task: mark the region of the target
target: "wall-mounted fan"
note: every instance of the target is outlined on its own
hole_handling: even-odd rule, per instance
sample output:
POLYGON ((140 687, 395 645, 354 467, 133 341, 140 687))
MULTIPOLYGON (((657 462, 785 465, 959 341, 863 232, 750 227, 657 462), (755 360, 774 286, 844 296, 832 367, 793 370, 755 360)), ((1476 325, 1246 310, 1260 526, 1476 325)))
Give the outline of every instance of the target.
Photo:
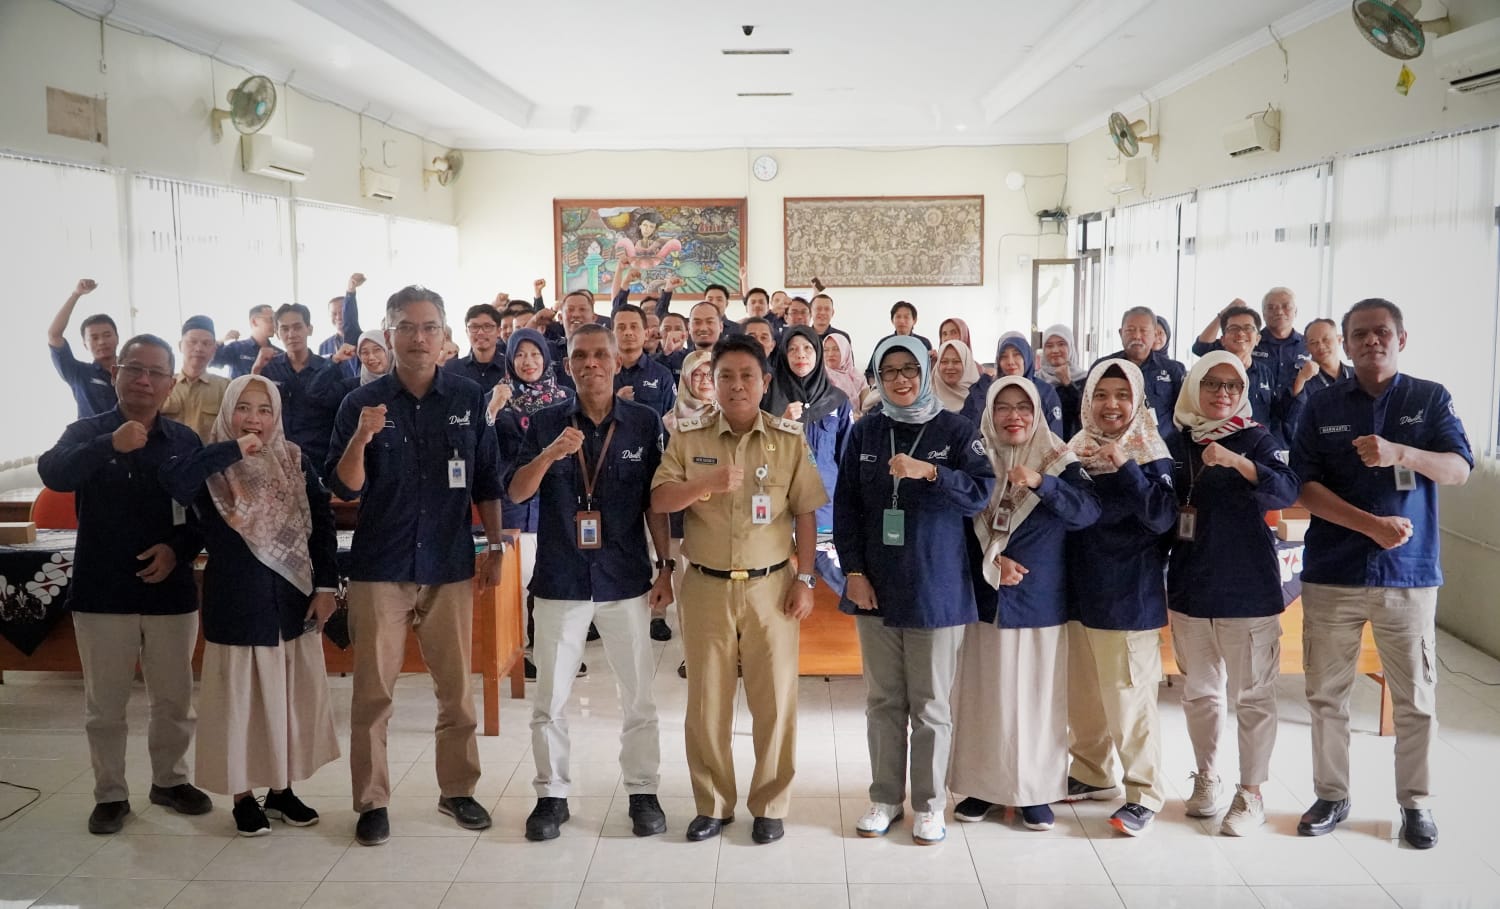
POLYGON ((1387 55, 1400 60, 1409 60, 1420 56, 1425 47, 1425 37, 1421 23, 1417 20, 1417 10, 1421 6, 1402 0, 1353 0, 1351 14, 1357 27, 1366 40, 1387 55))
POLYGON ((1159 136, 1146 133, 1147 125, 1143 120, 1131 121, 1123 114, 1117 111, 1111 113, 1108 122, 1108 128, 1112 141, 1123 157, 1132 158, 1138 154, 1142 143, 1152 145, 1155 152, 1159 136))
POLYGON ((457 180, 463 168, 465 158, 460 150, 451 150, 444 155, 432 159, 432 168, 423 170, 424 188, 428 185, 428 180, 435 177, 440 185, 446 186, 457 180))
POLYGON ((223 138, 222 122, 229 119, 241 134, 254 134, 264 127, 275 111, 277 98, 274 84, 265 76, 256 75, 248 78, 227 93, 228 109, 213 109, 211 119, 211 128, 215 142, 223 138))

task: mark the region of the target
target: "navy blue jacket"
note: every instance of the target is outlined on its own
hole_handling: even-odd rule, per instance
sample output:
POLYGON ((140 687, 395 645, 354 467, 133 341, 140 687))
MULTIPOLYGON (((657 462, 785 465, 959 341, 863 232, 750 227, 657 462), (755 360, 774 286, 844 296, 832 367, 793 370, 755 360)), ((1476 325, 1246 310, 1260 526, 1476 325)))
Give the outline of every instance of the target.
POLYGON ((333 364, 322 357, 309 353, 307 363, 301 371, 295 371, 287 354, 282 354, 271 360, 262 370, 261 375, 278 386, 282 404, 282 423, 287 438, 298 445, 315 464, 322 464, 328 459, 330 439, 337 404, 329 405, 327 397, 314 394, 315 385, 323 374, 333 370, 333 364))
MULTIPOLYGON (((220 344, 211 363, 214 366, 226 366, 230 367, 231 379, 250 374, 262 346, 253 337, 220 344)), ((271 346, 269 340, 265 346, 271 346)))
POLYGON ((324 369, 309 382, 306 392, 309 397, 330 415, 330 422, 347 394, 360 386, 359 376, 349 376, 330 363, 330 368, 324 369))
POLYGON ((1003 554, 1029 571, 1020 584, 995 590, 983 577, 984 554, 971 528, 965 537, 979 620, 1005 628, 1050 627, 1063 624, 1068 620, 1066 538, 1069 531, 1077 531, 1092 525, 1101 515, 1101 505, 1091 480, 1078 463, 1069 464, 1059 476, 1046 476, 1036 493, 1041 502, 1012 535, 1003 554))
MULTIPOLYGON (((326 358, 330 358, 346 343, 357 348, 362 331, 359 321, 357 300, 354 291, 346 292, 342 307, 341 328, 339 332, 325 339, 319 346, 317 353, 326 358)), ((344 377, 359 377, 361 363, 357 355, 333 366, 344 377)))
POLYGON ((657 360, 670 371, 675 381, 680 379, 682 365, 687 355, 693 351, 694 347, 689 346, 677 350, 669 354, 656 354, 657 360))
POLYGON ((815 423, 804 423, 804 433, 830 501, 816 510, 816 525, 819 532, 824 534, 832 530, 834 519, 834 498, 845 446, 852 424, 850 403, 846 400, 838 409, 815 423))
POLYGON ((1178 513, 1171 459, 1164 458, 1143 466, 1131 460, 1116 472, 1092 475, 1102 514, 1094 525, 1067 535, 1069 618, 1094 629, 1131 631, 1155 629, 1167 624, 1164 572, 1178 513))
POLYGON ((1167 442, 1173 455, 1178 503, 1196 508, 1194 541, 1174 540, 1168 574, 1168 603, 1171 610, 1196 618, 1243 618, 1279 615, 1285 608, 1274 532, 1265 522, 1265 512, 1290 506, 1298 497, 1299 481, 1287 463, 1284 447, 1262 426, 1235 432, 1220 443, 1224 448, 1248 458, 1256 465, 1258 482, 1253 486, 1231 467, 1204 467, 1201 446, 1182 433, 1167 442))
POLYGON ((614 380, 616 392, 629 384, 634 390, 634 401, 650 408, 659 416, 663 416, 673 408, 676 398, 676 383, 671 370, 643 352, 634 366, 622 365, 614 380))
POLYGON ((1340 363, 1338 375, 1332 376, 1319 369, 1316 375, 1305 383, 1301 395, 1297 396, 1297 403, 1286 428, 1287 436, 1284 440, 1290 445, 1294 445, 1302 414, 1312 396, 1344 379, 1352 378, 1354 374, 1352 366, 1340 363))
POLYGON ((172 501, 159 476, 161 467, 174 457, 188 456, 201 449, 201 441, 191 427, 158 416, 149 432, 145 447, 123 455, 113 449, 111 434, 127 421, 118 408, 70 424, 54 447, 40 457, 37 469, 44 484, 55 491, 74 492, 78 529, 68 607, 76 612, 123 614, 174 615, 198 610, 192 563, 202 548, 202 538, 194 522, 185 513, 175 513, 172 501), (178 558, 173 572, 159 583, 147 584, 135 575, 145 566, 136 556, 156 544, 169 544, 178 558))
POLYGON ((494 387, 507 379, 504 344, 502 342, 489 363, 477 361, 472 354, 450 360, 444 364, 442 368, 452 374, 462 376, 478 383, 486 396, 486 401, 494 387))
MULTIPOLYGON (((271 646, 300 637, 311 598, 256 558, 239 533, 228 526, 211 499, 205 480, 242 459, 238 442, 231 440, 206 446, 190 456, 174 458, 162 468, 162 480, 178 503, 191 507, 202 531, 209 558, 204 574, 202 624, 205 639, 213 643, 234 646, 271 646)), ((310 460, 303 454, 301 464, 313 524, 308 544, 312 564, 314 588, 336 589, 338 581, 336 529, 328 492, 318 477, 310 460)))
POLYGON ((1416 489, 1404 492, 1395 489, 1394 468, 1365 468, 1353 445, 1354 438, 1375 433, 1391 442, 1430 451, 1458 453, 1472 466, 1474 462, 1468 438, 1443 385, 1398 373, 1379 398, 1371 398, 1352 377, 1312 395, 1301 421, 1291 461, 1303 483, 1318 482, 1355 507, 1378 516, 1405 516, 1412 521, 1412 538, 1397 548, 1386 551, 1362 534, 1314 516, 1306 536, 1303 578, 1304 582, 1347 586, 1408 588, 1440 586, 1443 582, 1440 559, 1437 484, 1415 472, 1416 489))
MULTIPOLYGON (((1145 383, 1145 393, 1148 405, 1153 408, 1157 420, 1158 432, 1164 440, 1169 441, 1178 431, 1173 421, 1174 409, 1186 375, 1186 370, 1183 364, 1171 359, 1162 351, 1153 351, 1144 363, 1139 364, 1145 383)), ((1090 366, 1089 374, 1099 362, 1111 359, 1128 359, 1125 352, 1121 350, 1100 359, 1090 366)))
MULTIPOLYGON (((1064 434, 1063 410, 1056 388, 1044 381, 1034 380, 1047 423, 1052 432, 1065 441, 1070 437, 1064 434)), ((960 413, 977 430, 980 426, 988 390, 996 379, 984 373, 970 388, 960 413)))
POLYGON ((1305 398, 1292 394, 1292 386, 1277 386, 1272 366, 1264 359, 1253 359, 1246 371, 1249 384, 1245 392, 1251 402, 1253 419, 1266 427, 1283 446, 1290 446, 1289 426, 1295 424, 1305 398))
POLYGON ((117 395, 113 385, 111 373, 96 361, 85 363, 76 359, 68 342, 64 340, 62 348, 49 346, 50 355, 55 369, 69 387, 76 403, 78 419, 82 419, 108 412, 116 406, 117 395))
POLYGON ((506 483, 507 487, 516 470, 532 462, 567 427, 574 424, 585 434, 583 450, 591 472, 599 468, 602 446, 611 422, 615 427, 594 492, 592 508, 600 512, 601 549, 583 550, 576 546, 575 514, 586 507, 584 475, 575 455, 550 464, 534 498, 540 500, 538 528, 538 570, 534 571, 529 590, 537 597, 558 600, 616 601, 638 597, 650 590, 653 574, 643 519, 650 506, 651 481, 660 462, 664 439, 661 420, 650 407, 615 398, 610 414, 597 427, 583 414, 577 397, 534 413, 506 483))
POLYGON ((1075 381, 1059 385, 1052 385, 1043 381, 1037 383, 1038 385, 1047 384, 1053 389, 1057 396, 1061 409, 1062 432, 1057 434, 1065 441, 1072 439, 1082 428, 1081 417, 1082 395, 1087 377, 1075 381))
MULTIPOLYGON (((498 448, 501 475, 507 487, 510 474, 515 469, 525 434, 524 425, 529 425, 530 420, 508 407, 497 413, 494 427, 498 448)), ((502 523, 506 529, 517 529, 525 533, 536 533, 538 528, 539 497, 534 496, 524 503, 514 503, 510 498, 507 490, 503 490, 502 501, 502 523)))
POLYGON ((394 371, 348 394, 337 413, 326 467, 328 484, 341 499, 361 502, 346 575, 352 580, 437 585, 469 580, 474 572, 474 542, 471 532, 471 503, 500 500, 502 489, 495 435, 486 424, 484 395, 476 383, 439 369, 427 394, 419 400, 404 388, 394 371), (337 478, 337 465, 356 430, 363 406, 386 405, 386 427, 374 436, 364 451, 366 486, 351 490, 337 478), (465 462, 465 487, 449 488, 448 461, 456 456, 465 462))
POLYGON ((899 484, 897 506, 904 511, 905 546, 883 544, 883 513, 891 506, 892 478, 889 471, 893 427, 898 451, 908 453, 920 427, 894 421, 878 410, 855 423, 843 451, 834 496, 834 541, 843 573, 863 572, 874 589, 879 609, 872 613, 857 609, 847 598, 840 603, 840 610, 855 615, 875 615, 890 627, 946 627, 976 622, 977 614, 963 540, 973 535, 970 518, 987 504, 993 483, 993 472, 973 426, 957 415, 943 410, 927 423, 914 457, 937 465, 937 481, 902 479, 899 484))

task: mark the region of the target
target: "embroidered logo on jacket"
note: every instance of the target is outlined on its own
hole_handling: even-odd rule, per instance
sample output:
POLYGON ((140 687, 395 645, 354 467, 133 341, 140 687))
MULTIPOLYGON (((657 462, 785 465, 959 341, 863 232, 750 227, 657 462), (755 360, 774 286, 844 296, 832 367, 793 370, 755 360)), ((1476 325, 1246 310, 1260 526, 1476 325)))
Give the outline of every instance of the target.
POLYGON ((448 425, 453 426, 470 426, 470 420, 471 412, 467 410, 461 416, 450 414, 448 420, 448 425))
POLYGON ((945 460, 949 458, 951 446, 946 446, 942 449, 929 451, 925 457, 929 460, 936 460, 940 459, 945 460))
POLYGON ((639 445, 634 451, 626 450, 622 450, 619 458, 623 461, 639 462, 643 460, 643 455, 644 447, 639 445))
POLYGON ((1410 425, 1424 422, 1425 412, 1425 408, 1420 410, 1414 415, 1403 415, 1399 420, 1399 425, 1410 425))

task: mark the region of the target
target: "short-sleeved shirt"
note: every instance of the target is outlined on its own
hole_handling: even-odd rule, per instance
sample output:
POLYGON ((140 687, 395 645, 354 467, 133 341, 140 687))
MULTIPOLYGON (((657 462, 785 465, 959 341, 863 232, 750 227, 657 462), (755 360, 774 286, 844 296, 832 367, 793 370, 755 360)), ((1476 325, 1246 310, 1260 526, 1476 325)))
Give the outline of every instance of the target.
POLYGON ((746 433, 735 435, 723 413, 717 412, 707 418, 679 421, 652 482, 652 488, 690 480, 723 466, 743 466, 745 483, 733 493, 717 494, 693 502, 685 509, 683 555, 691 562, 714 570, 757 569, 775 565, 790 558, 794 515, 813 513, 828 500, 817 466, 804 437, 801 424, 761 412, 746 433), (752 523, 752 498, 763 492, 770 497, 770 523, 752 523), (757 479, 757 471, 764 466, 764 479, 757 479))
POLYGON ((189 426, 205 443, 218 416, 225 391, 230 383, 224 377, 208 373, 204 373, 195 378, 188 377, 185 373, 179 372, 172 390, 161 411, 161 415, 189 426))
POLYGON ((634 365, 621 367, 615 378, 616 391, 628 385, 634 389, 634 401, 650 408, 659 416, 663 416, 674 407, 676 396, 676 382, 670 369, 643 353, 634 365))
POLYGON ((82 419, 110 411, 117 405, 117 397, 110 372, 96 361, 85 363, 76 359, 68 342, 64 340, 62 347, 49 347, 52 362, 59 375, 70 388, 77 406, 78 419, 82 419))
POLYGON ((1363 435, 1378 435, 1391 442, 1428 451, 1459 453, 1472 467, 1473 458, 1468 439, 1448 391, 1440 384, 1398 373, 1378 398, 1366 394, 1355 377, 1342 380, 1311 396, 1301 417, 1290 465, 1303 483, 1319 482, 1350 505, 1377 516, 1404 516, 1412 522, 1412 536, 1405 544, 1386 551, 1365 535, 1313 515, 1307 534, 1303 576, 1304 582, 1347 586, 1409 588, 1439 586, 1444 582, 1440 564, 1437 483, 1414 471, 1415 490, 1396 490, 1395 469, 1365 467, 1352 442, 1363 435))

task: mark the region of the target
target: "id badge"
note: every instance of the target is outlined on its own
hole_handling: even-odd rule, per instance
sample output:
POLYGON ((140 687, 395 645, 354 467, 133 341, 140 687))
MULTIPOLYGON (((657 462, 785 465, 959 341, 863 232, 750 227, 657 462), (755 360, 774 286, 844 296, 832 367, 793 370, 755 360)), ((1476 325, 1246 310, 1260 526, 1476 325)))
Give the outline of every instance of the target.
POLYGON ((758 494, 751 497, 752 524, 765 525, 771 523, 771 497, 766 494, 758 494))
POLYGON ((992 519, 992 529, 998 532, 1009 532, 1013 513, 1013 510, 1008 507, 1003 507, 997 509, 992 519))
POLYGON ((187 512, 184 506, 174 500, 172 503, 172 520, 173 526, 181 526, 186 524, 187 520, 187 512))
POLYGON ((1417 487, 1415 471, 1411 468, 1399 465, 1394 467, 1394 471, 1395 487, 1397 491, 1414 491, 1417 487))
POLYGON ((601 529, 601 519, 599 511, 580 511, 575 514, 576 545, 581 550, 596 550, 602 547, 601 529))
POLYGON ((449 459, 447 472, 448 476, 448 488, 453 489, 463 489, 467 487, 466 476, 466 462, 462 459, 449 459))
POLYGON ((1185 505, 1180 508, 1177 526, 1177 539, 1184 541, 1194 541, 1196 534, 1196 507, 1189 505, 1185 505))
POLYGON ((889 546, 904 546, 904 509, 888 508, 883 511, 882 542, 889 546))

